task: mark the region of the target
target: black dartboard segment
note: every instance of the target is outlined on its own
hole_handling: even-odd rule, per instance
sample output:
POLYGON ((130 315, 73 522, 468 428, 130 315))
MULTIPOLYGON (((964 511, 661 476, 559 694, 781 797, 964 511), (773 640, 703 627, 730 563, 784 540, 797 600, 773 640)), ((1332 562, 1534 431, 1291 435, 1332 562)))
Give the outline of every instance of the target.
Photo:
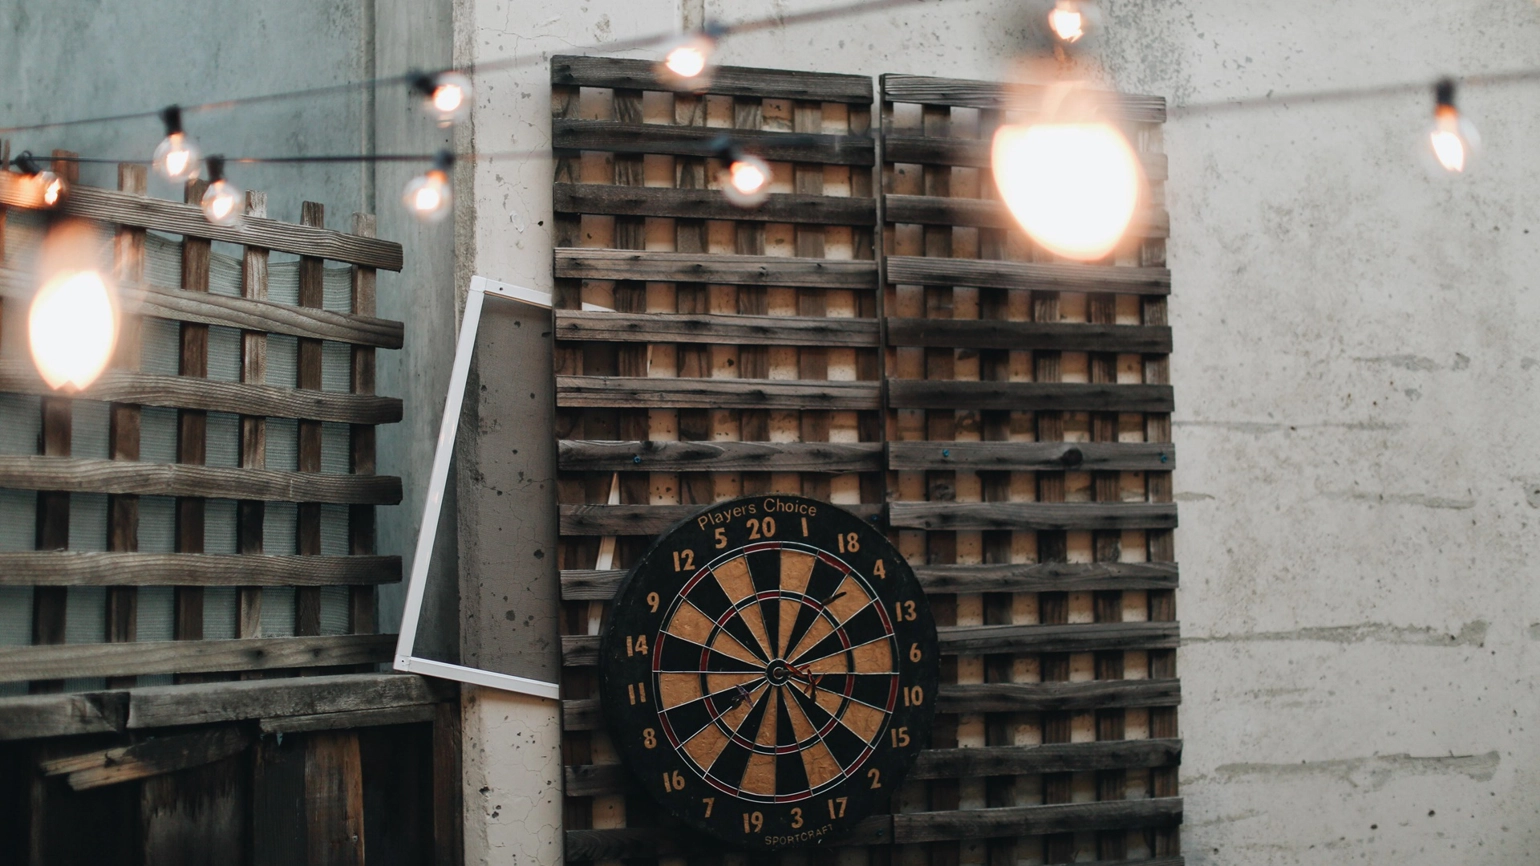
POLYGON ((631 571, 617 594, 601 648, 601 700, 616 748, 646 790, 684 822, 741 847, 765 849, 829 842, 885 804, 929 736, 940 664, 935 628, 921 587, 902 556, 882 535, 859 518, 825 502, 771 494, 715 504, 661 536, 631 571))

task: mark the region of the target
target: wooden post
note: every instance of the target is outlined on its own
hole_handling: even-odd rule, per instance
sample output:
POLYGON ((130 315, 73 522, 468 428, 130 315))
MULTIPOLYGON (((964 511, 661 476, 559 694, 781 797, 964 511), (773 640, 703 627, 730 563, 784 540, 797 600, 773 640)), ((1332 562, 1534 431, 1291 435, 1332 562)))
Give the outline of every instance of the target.
MULTIPOLYGON (((205 536, 205 499, 197 497, 178 497, 175 503, 175 550, 180 553, 203 553, 205 536)), ((177 463, 203 465, 206 461, 207 413, 202 410, 178 409, 177 463)), ((204 590, 202 586, 180 586, 175 589, 174 638, 178 640, 199 640, 203 638, 204 590)), ((179 376, 207 378, 209 334, 207 325, 181 321, 180 326, 179 376)), ((187 291, 208 292, 211 241, 187 236, 182 245, 182 288, 187 291)), ((188 204, 198 204, 207 186, 202 180, 187 183, 185 195, 188 204)), ((205 681, 205 675, 179 675, 175 681, 185 683, 205 681)))
MULTIPOLYGON (((108 496, 108 528, 107 549, 112 552, 136 552, 138 548, 139 499, 136 494, 116 494, 108 496)), ((138 405, 115 403, 110 405, 109 438, 109 457, 114 460, 137 461, 140 456, 141 409, 138 405)), ((107 592, 107 618, 105 639, 109 642, 133 642, 137 634, 137 587, 108 587, 107 592)), ((145 253, 145 230, 120 226, 116 233, 115 252, 118 285, 143 283, 144 279, 145 253)), ((140 369, 141 325, 140 318, 120 310, 120 328, 114 363, 115 368, 132 371, 140 369)), ((146 166, 126 163, 118 166, 119 191, 140 196, 147 194, 147 171, 146 166)), ((108 677, 106 684, 109 689, 132 688, 137 677, 108 677)))
MULTIPOLYGON (((1126 734, 1126 709, 1097 709, 1095 717, 1096 740, 1123 740, 1126 734)), ((1093 594, 1093 617, 1096 622, 1121 622, 1123 618, 1123 592, 1104 589, 1093 594)), ((1098 770, 1095 779, 1097 800, 1123 800, 1126 795, 1126 769, 1098 770)), ((1092 533, 1093 562, 1118 562, 1121 557, 1121 530, 1101 530, 1092 533)), ((1117 829, 1097 833, 1097 859, 1110 861, 1123 860, 1127 855, 1127 830, 1117 829)), ((1116 325, 1116 295, 1100 292, 1087 297, 1087 319, 1090 324, 1116 325)), ((1119 680, 1124 678, 1124 652, 1120 650, 1097 652, 1094 658, 1094 675, 1097 680, 1119 680)), ((1099 502, 1117 502, 1121 500, 1121 473, 1114 471, 1093 472, 1093 500, 1099 502)), ((1117 354, 1093 353, 1089 357, 1089 374, 1092 384, 1117 384, 1117 354)), ((1118 441, 1119 421, 1118 413, 1091 413, 1091 438, 1093 442, 1114 442, 1118 441)))
MULTIPOLYGON (((1148 594, 1148 620, 1155 622, 1176 622, 1177 616, 1174 590, 1150 590, 1148 594)), ((1179 736, 1177 707, 1150 708, 1148 736, 1175 739, 1179 736)), ((1179 829, 1173 826, 1152 829, 1146 837, 1152 856, 1176 855, 1181 851, 1179 829)), ((1148 651, 1148 676, 1152 679, 1173 679, 1177 677, 1176 651, 1171 648, 1148 651)), ((1175 562, 1175 555, 1172 532, 1168 530, 1147 531, 1147 555, 1150 562, 1175 562)), ((1178 795, 1178 767, 1158 767, 1150 773, 1149 797, 1174 797, 1178 795)), ((1149 502, 1172 502, 1172 472, 1146 472, 1146 494, 1149 502)), ((1172 442, 1170 414, 1150 412, 1145 419, 1145 437, 1147 442, 1172 442)), ((1144 382, 1152 384, 1170 384, 1169 356, 1159 355, 1144 358, 1144 382)), ((1143 300, 1142 318, 1144 325, 1168 325, 1166 297, 1150 297, 1143 300)), ((1144 243, 1141 263, 1147 266, 1165 266, 1165 241, 1153 238, 1144 243)))
MULTIPOLYGON (((376 513, 373 505, 355 504, 349 508, 349 555, 370 555, 376 552, 376 513)), ((355 634, 371 634, 377 631, 377 604, 375 587, 371 585, 350 587, 349 606, 349 631, 355 634)), ((350 471, 355 475, 373 475, 376 471, 376 428, 372 425, 355 424, 350 426, 350 471)), ((351 308, 354 315, 376 316, 376 269, 355 265, 351 270, 351 308)), ((375 395, 375 347, 354 345, 351 351, 351 389, 354 394, 375 395)), ((374 214, 354 213, 353 218, 353 234, 373 238, 377 232, 374 214)))
MULTIPOLYGON (((321 510, 319 502, 297 504, 296 553, 300 555, 321 555, 321 510)), ((297 389, 318 391, 322 390, 322 340, 298 339, 297 389)), ((321 421, 301 419, 298 423, 297 471, 318 473, 321 469, 322 425, 321 421)), ((295 635, 300 636, 320 635, 321 593, 319 587, 300 587, 295 590, 295 635)), ((323 305, 324 259, 306 256, 299 259, 299 306, 320 309, 323 305)), ((301 224, 324 228, 324 205, 313 202, 303 202, 301 224)))
MULTIPOLYGON (((265 500, 239 500, 237 504, 237 549, 240 554, 261 555, 264 551, 265 500)), ((241 415, 239 460, 241 468, 260 469, 266 468, 266 417, 241 415)), ((241 382, 253 384, 266 384, 267 369, 267 336, 265 332, 244 330, 241 335, 241 382)), ((241 296, 253 300, 267 300, 269 251, 263 248, 248 246, 243 249, 241 296)), ((237 589, 237 637, 254 638, 261 635, 262 588, 249 586, 237 589)), ((244 211, 248 217, 267 217, 266 193, 247 192, 244 211)), ((261 673, 242 674, 242 679, 259 678, 261 673)))

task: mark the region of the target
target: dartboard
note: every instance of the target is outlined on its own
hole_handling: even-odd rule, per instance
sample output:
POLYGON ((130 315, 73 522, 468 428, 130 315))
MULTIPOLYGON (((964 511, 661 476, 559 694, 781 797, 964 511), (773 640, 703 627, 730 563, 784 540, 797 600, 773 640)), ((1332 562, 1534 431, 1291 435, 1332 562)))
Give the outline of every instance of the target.
POLYGON ((777 495, 749 497, 715 504, 661 536, 629 573, 615 600, 601 646, 601 698, 615 746, 643 788, 683 822, 744 848, 777 848, 828 842, 884 804, 928 738, 939 671, 935 628, 921 587, 898 550, 863 520, 826 502, 777 495))

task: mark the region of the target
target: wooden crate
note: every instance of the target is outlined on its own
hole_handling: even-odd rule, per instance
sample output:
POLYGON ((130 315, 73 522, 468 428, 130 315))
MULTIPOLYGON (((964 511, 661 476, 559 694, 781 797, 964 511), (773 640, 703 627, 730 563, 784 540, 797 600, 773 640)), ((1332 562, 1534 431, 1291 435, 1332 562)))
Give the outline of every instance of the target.
POLYGON ((909 814, 956 810, 949 834, 920 834, 931 864, 1098 861, 1173 860, 1181 808, 1174 784, 1177 763, 1174 587, 1171 410, 1165 301, 1172 281, 1164 265, 1163 156, 1160 152, 1163 99, 1131 96, 1115 100, 1115 114, 1143 159, 1152 186, 1139 227, 1107 260, 1089 265, 1059 261, 1027 240, 999 201, 989 170, 990 139, 1001 123, 1016 119, 1003 84, 886 74, 880 82, 885 335, 891 535, 927 585, 946 658, 934 749, 922 758, 958 770, 906 791, 896 804, 896 833, 909 814))

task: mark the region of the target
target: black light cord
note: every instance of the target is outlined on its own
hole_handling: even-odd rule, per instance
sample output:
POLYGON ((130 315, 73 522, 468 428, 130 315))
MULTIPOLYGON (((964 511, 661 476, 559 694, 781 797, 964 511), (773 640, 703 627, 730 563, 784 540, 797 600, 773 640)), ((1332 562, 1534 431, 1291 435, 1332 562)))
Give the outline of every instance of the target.
MULTIPOLYGON (((239 106, 348 92, 361 89, 414 83, 422 78, 453 72, 468 74, 498 71, 531 66, 546 62, 544 57, 504 58, 426 72, 418 71, 351 82, 179 106, 183 114, 229 109, 239 106)), ((837 19, 880 10, 943 0, 862 0, 851 4, 821 8, 788 15, 770 16, 729 24, 707 23, 700 32, 713 38, 837 19)), ((160 117, 164 109, 158 108, 145 111, 0 128, 0 135, 92 124, 101 124, 160 117)), ((575 54, 609 54, 667 44, 682 37, 676 30, 574 49, 575 54)))

